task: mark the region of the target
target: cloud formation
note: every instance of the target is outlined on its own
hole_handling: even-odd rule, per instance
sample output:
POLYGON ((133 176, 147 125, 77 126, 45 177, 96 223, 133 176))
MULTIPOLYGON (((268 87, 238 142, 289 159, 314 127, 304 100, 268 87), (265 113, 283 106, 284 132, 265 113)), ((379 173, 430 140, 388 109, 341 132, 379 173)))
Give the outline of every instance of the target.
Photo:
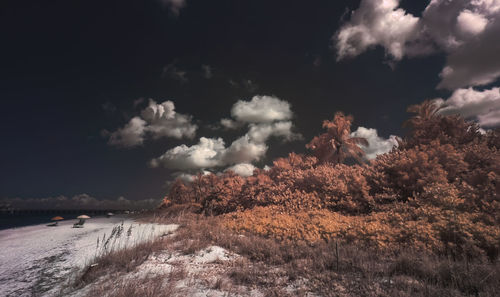
POLYGON ((225 171, 232 171, 238 175, 242 176, 243 177, 247 177, 252 176, 254 171, 257 168, 253 165, 248 163, 241 163, 232 166, 226 169, 225 171))
POLYGON ((147 123, 139 117, 133 117, 123 128, 119 128, 117 131, 110 133, 104 133, 109 135, 109 139, 108 144, 115 146, 124 147, 132 147, 142 145, 144 140, 145 128, 147 123))
POLYGON ((233 164, 257 161, 265 154, 268 148, 265 144, 252 142, 247 135, 237 139, 227 148, 222 138, 209 138, 201 137, 198 143, 191 146, 181 145, 168 150, 164 154, 157 158, 152 159, 150 163, 151 167, 157 167, 162 166, 170 169, 174 169, 186 171, 194 171, 207 168, 222 167, 233 164))
MULTIPOLYGON (((211 138, 201 137, 198 143, 190 146, 181 145, 168 150, 162 155, 150 161, 152 167, 163 167, 190 172, 208 168, 218 168, 243 164, 250 164, 263 158, 268 150, 266 143, 270 137, 277 137, 286 141, 291 141, 303 138, 300 134, 293 131, 293 124, 290 120, 293 114, 289 103, 276 97, 268 96, 255 96, 249 101, 239 100, 233 105, 231 112, 233 119, 223 118, 220 122, 221 126, 227 129, 234 129, 246 125, 248 129, 247 133, 233 141, 228 147, 222 138, 211 138)), ((238 172, 244 172, 242 165, 237 167, 238 172)))
POLYGON ((381 45, 397 60, 401 59, 405 53, 405 46, 408 41, 416 37, 419 29, 418 18, 406 13, 403 9, 398 8, 399 4, 399 0, 388 0, 384 1, 376 0, 362 0, 359 9, 352 11, 351 20, 343 26, 337 34, 336 39, 336 46, 339 59, 356 56, 376 45, 381 45))
POLYGON ((179 139, 184 138, 194 138, 197 129, 197 125, 192 123, 192 116, 178 113, 175 110, 175 104, 171 101, 165 101, 159 104, 150 98, 148 107, 141 111, 140 116, 133 117, 125 126, 112 133, 108 132, 109 138, 108 144, 121 147, 132 147, 142 145, 146 137, 157 139, 165 137, 170 137, 179 139))
POLYGON ((248 123, 268 123, 276 121, 287 120, 291 119, 292 115, 290 104, 285 101, 273 96, 254 96, 250 101, 238 100, 233 106, 231 112, 233 118, 238 121, 248 123))
POLYGON ((426 55, 438 52, 443 52, 447 54, 447 62, 440 74, 441 80, 437 88, 455 89, 460 87, 484 85, 495 81, 500 75, 500 38, 500 0, 473 0, 469 1, 453 0, 432 0, 423 12, 421 17, 416 17, 399 8, 399 0, 362 0, 359 8, 352 12, 350 20, 343 25, 334 37, 335 46, 339 60, 350 57, 354 57, 375 46, 381 46, 385 49, 387 54, 397 61, 406 56, 426 55))
POLYGON ((224 118, 220 120, 220 126, 221 126, 225 129, 236 129, 241 128, 244 124, 245 123, 238 122, 231 119, 225 118, 224 118))
POLYGON ((226 150, 224 142, 221 138, 209 138, 201 137, 198 143, 192 146, 180 145, 168 150, 161 156, 150 161, 150 165, 153 167, 163 166, 167 168, 173 169, 186 170, 204 168, 209 168, 223 165, 221 160, 224 152, 226 150))
POLYGON ((291 121, 281 121, 273 123, 269 123, 249 124, 249 130, 247 134, 252 141, 257 142, 266 142, 271 136, 280 137, 284 140, 287 141, 299 140, 302 139, 302 135, 298 133, 295 133, 292 131, 293 125, 291 121))
POLYGON ((129 200, 123 197, 118 198, 113 200, 109 199, 99 200, 87 194, 81 194, 70 197, 63 196, 43 198, 30 198, 26 199, 18 198, 6 198, 0 200, 0 204, 7 205, 12 208, 26 210, 42 210, 46 209, 75 210, 81 209, 90 210, 131 210, 152 209, 158 207, 160 204, 161 200, 157 199, 133 200, 129 200))
POLYGON ((437 98, 436 101, 440 107, 439 113, 446 115, 449 114, 459 114, 465 118, 476 120, 481 127, 491 127, 500 126, 500 88, 496 87, 488 90, 478 91, 472 88, 455 90, 451 96, 447 99, 437 98))
POLYGON ((376 129, 372 128, 358 127, 358 129, 350 134, 353 137, 363 137, 368 141, 369 145, 368 147, 362 145, 358 145, 365 151, 365 158, 368 160, 375 159, 377 155, 383 154, 391 151, 394 146, 397 146, 396 136, 392 135, 387 139, 384 139, 379 136, 376 129))

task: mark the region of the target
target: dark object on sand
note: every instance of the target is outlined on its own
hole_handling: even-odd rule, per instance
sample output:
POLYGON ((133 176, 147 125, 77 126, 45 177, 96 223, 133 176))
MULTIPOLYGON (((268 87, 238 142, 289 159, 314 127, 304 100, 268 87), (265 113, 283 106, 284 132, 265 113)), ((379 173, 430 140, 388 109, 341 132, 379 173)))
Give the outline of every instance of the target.
POLYGON ((64 218, 60 216, 55 216, 57 217, 54 217, 50 220, 54 221, 53 223, 46 225, 48 226, 52 226, 50 227, 57 226, 58 226, 58 221, 63 220, 64 218))
POLYGON ((75 223, 73 226, 73 228, 83 228, 83 226, 85 222, 86 219, 90 219, 90 217, 86 215, 81 215, 76 218, 79 219, 79 222, 75 223))

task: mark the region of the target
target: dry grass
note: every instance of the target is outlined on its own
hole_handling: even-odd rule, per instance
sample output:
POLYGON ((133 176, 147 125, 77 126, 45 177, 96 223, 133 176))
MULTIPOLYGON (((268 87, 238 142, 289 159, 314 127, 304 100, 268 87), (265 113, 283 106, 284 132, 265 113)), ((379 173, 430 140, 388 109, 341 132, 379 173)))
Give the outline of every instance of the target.
POLYGON ((129 278, 127 279, 119 278, 112 281, 101 282, 95 286, 93 286, 87 295, 92 296, 121 297, 130 297, 134 296, 149 297, 165 297, 184 296, 183 291, 175 286, 176 281, 183 279, 188 275, 181 265, 166 275, 148 275, 138 278, 129 278))
MULTIPOLYGON (((105 255, 96 260, 99 265, 87 268, 79 277, 75 284, 80 287, 93 282, 103 276, 129 272, 142 263, 153 253, 161 250, 170 249, 185 254, 191 254, 215 244, 242 256, 236 260, 217 264, 226 268, 207 283, 207 287, 232 294, 237 286, 257 289, 267 296, 307 296, 308 292, 324 296, 478 296, 490 297, 497 296, 500 289, 500 262, 490 262, 486 259, 476 259, 472 261, 456 261, 433 254, 405 249, 395 250, 388 252, 358 246, 341 244, 333 241, 310 244, 292 241, 280 241, 251 234, 237 234, 223 227, 218 218, 193 214, 180 207, 180 212, 158 213, 141 219, 168 224, 176 223, 182 225, 173 236, 145 243, 133 248, 113 252, 105 255)), ((187 278, 186 274, 178 273, 177 275, 151 276, 127 282, 106 281, 94 287, 91 296, 187 296, 173 286, 173 280, 187 278)))
POLYGON ((160 250, 164 247, 161 237, 160 239, 144 242, 129 248, 115 250, 109 253, 102 254, 96 258, 80 272, 72 286, 76 288, 82 287, 93 282, 97 279, 108 274, 118 272, 123 272, 127 273, 133 271, 138 266, 145 262, 153 252, 160 250))
MULTIPOLYGON (((394 250, 390 252, 353 245, 343 245, 333 241, 310 244, 292 241, 280 241, 250 234, 236 234, 223 227, 217 217, 205 217, 191 214, 185 219, 174 216, 174 221, 182 225, 174 237, 167 240, 170 244, 176 245, 185 253, 193 253, 210 245, 218 245, 234 252, 245 258, 233 263, 228 275, 235 284, 257 287, 268 292, 281 292, 279 296, 287 296, 282 291, 287 284, 296 284, 294 294, 303 294, 305 288, 323 296, 496 296, 500 288, 500 263, 481 258, 469 261, 456 261, 430 253, 408 249, 394 250)), ((169 215, 162 219, 169 223, 169 215)))

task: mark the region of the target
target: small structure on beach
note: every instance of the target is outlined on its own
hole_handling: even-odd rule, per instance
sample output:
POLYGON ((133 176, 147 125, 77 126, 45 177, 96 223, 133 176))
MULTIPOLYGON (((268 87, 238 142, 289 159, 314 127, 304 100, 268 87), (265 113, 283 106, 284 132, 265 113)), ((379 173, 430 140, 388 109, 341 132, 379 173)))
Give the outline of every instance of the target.
POLYGON ((84 225, 86 219, 90 219, 90 216, 86 215, 83 215, 85 214, 79 216, 76 218, 80 220, 72 226, 74 227, 72 228, 83 228, 83 224, 84 225))
POLYGON ((54 217, 50 220, 54 222, 46 226, 58 226, 58 221, 63 220, 64 218, 60 216, 55 216, 57 217, 54 217))
POLYGON ((108 212, 106 216, 108 217, 106 218, 109 218, 115 215, 113 214, 115 213, 109 212, 108 212))

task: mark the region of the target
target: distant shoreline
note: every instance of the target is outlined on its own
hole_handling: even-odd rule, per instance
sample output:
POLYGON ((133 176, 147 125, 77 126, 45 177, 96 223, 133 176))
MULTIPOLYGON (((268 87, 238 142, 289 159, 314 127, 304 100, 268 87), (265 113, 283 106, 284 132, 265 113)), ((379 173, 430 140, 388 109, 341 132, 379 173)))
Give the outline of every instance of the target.
POLYGON ((47 223, 47 224, 51 222, 51 218, 55 216, 62 216, 65 221, 72 220, 76 220, 76 217, 81 214, 86 214, 92 217, 104 217, 109 212, 116 214, 124 214, 124 211, 104 210, 19 210, 15 212, 0 212, 0 230, 30 226, 47 223))

